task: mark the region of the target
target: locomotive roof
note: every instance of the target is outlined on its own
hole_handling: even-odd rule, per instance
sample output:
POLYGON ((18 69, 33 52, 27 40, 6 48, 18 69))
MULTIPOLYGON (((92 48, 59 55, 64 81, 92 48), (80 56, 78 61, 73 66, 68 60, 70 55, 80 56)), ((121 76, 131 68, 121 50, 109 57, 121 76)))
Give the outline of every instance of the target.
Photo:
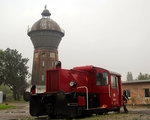
POLYGON ((122 75, 116 72, 110 71, 106 69, 98 67, 97 67, 90 65, 89 66, 85 66, 75 67, 72 69, 75 70, 88 71, 95 69, 94 68, 98 69, 102 69, 109 72, 111 74, 117 75, 120 76, 122 75))
POLYGON ((116 72, 110 71, 109 70, 110 74, 114 74, 120 76, 122 75, 116 72))
POLYGON ((107 71, 111 74, 117 75, 120 76, 122 75, 116 72, 112 71, 102 68, 93 66, 93 68, 95 68, 102 69, 107 71))

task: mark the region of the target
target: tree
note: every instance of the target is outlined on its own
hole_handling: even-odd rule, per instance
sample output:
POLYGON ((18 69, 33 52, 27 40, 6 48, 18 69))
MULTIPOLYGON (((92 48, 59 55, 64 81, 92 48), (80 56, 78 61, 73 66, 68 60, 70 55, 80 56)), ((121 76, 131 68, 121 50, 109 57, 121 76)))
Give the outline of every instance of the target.
POLYGON ((28 69, 27 65, 28 59, 26 58, 22 58, 22 55, 16 50, 10 49, 8 48, 4 51, 0 50, 0 80, 1 80, 0 84, 3 83, 9 86, 13 93, 13 96, 15 100, 19 100, 21 96, 28 86, 27 82, 26 82, 29 72, 28 74, 28 69))
POLYGON ((3 79, 4 76, 3 75, 3 63, 4 53, 1 49, 0 52, 0 86, 3 82, 4 77, 3 79))
POLYGON ((9 86, 5 85, 1 84, 3 85, 0 85, 0 91, 3 91, 3 100, 5 101, 6 100, 11 101, 9 100, 13 100, 12 95, 12 91, 11 91, 9 86))
POLYGON ((133 79, 132 73, 130 72, 128 72, 127 75, 127 81, 132 81, 133 79))
POLYGON ((138 76, 138 80, 145 80, 150 79, 150 75, 146 73, 147 74, 143 74, 140 72, 138 76))
POLYGON ((8 86, 6 85, 2 85, 4 84, 0 85, 0 91, 3 91, 4 94, 8 94, 12 93, 12 92, 8 86))

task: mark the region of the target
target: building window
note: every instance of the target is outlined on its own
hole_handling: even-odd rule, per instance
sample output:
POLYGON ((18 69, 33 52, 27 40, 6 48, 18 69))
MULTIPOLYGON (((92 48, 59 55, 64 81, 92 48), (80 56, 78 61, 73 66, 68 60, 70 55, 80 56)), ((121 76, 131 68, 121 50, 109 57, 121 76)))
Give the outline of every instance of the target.
POLYGON ((42 81, 44 81, 44 75, 42 75, 42 81))
POLYGON ((144 89, 145 93, 145 97, 150 97, 150 93, 149 88, 145 88, 147 89, 144 89))
POLYGON ((126 90, 126 93, 128 97, 132 97, 130 95, 130 90, 126 90))
POLYGON ((45 65, 45 61, 42 61, 42 67, 46 66, 45 65))
POLYGON ((108 74, 106 73, 96 73, 96 85, 99 86, 103 86, 108 85, 108 74))
POLYGON ((111 87, 114 89, 118 89, 118 77, 113 75, 111 75, 111 87))

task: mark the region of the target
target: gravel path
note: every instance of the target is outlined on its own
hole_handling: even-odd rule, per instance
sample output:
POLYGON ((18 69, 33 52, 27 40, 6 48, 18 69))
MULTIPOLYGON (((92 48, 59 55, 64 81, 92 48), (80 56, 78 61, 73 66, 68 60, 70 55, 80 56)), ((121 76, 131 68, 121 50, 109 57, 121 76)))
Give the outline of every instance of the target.
MULTIPOLYGON (((128 107, 129 113, 127 114, 126 115, 123 111, 123 109, 121 109, 121 113, 120 114, 116 113, 114 113, 112 112, 107 115, 95 116, 89 118, 85 118, 81 120, 150 120, 150 108, 146 108, 145 106, 145 108, 137 107, 136 108, 128 107)), ((0 110, 0 120, 48 120, 48 117, 42 117, 38 118, 34 117, 31 117, 29 113, 29 107, 28 103, 8 103, 17 107, 13 108, 12 108, 5 110, 0 110)))
POLYGON ((28 103, 8 103, 17 107, 13 108, 11 108, 4 110, 0 110, 0 120, 16 120, 30 116, 29 113, 29 108, 28 103))

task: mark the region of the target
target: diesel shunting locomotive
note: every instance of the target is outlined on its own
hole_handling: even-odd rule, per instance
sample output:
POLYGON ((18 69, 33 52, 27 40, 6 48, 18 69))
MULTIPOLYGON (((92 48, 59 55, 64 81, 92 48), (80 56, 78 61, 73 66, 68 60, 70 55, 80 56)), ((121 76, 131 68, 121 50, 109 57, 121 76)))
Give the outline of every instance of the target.
POLYGON ((61 65, 57 65, 56 69, 46 71, 46 92, 42 93, 36 93, 36 88, 34 85, 31 89, 31 93, 27 92, 24 94, 24 98, 26 101, 30 101, 30 114, 33 116, 49 115, 52 118, 58 117, 69 118, 73 118, 85 116, 93 114, 102 114, 109 111, 120 111, 120 107, 122 106, 123 102, 122 98, 121 85, 121 75, 119 74, 99 67, 89 66, 74 67, 74 68, 69 70, 63 69, 62 70, 61 65))

